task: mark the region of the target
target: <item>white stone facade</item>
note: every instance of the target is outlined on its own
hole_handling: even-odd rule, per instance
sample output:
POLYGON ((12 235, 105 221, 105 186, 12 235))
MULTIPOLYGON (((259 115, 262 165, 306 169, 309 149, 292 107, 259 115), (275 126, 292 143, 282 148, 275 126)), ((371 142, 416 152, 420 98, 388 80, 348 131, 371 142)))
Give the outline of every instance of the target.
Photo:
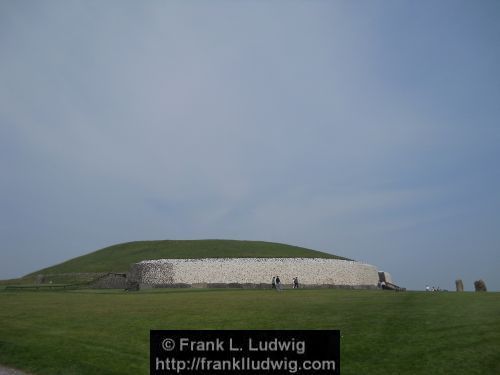
POLYGON ((272 277, 278 275, 284 285, 291 285, 293 277, 298 277, 300 285, 328 285, 362 287, 375 287, 379 279, 376 267, 358 262, 334 259, 320 258, 208 258, 204 259, 172 259, 146 260, 132 265, 129 275, 130 280, 145 285, 196 284, 218 283, 223 284, 270 284, 272 277))

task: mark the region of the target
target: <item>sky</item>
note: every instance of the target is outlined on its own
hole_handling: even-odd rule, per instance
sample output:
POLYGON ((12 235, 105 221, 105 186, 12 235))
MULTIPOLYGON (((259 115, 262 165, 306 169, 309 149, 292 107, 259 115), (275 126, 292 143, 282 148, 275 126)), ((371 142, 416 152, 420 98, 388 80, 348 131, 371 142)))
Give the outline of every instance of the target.
POLYGON ((0 279, 14 278, 115 243, 138 240, 219 238, 281 242, 329 252, 372 264, 391 274, 396 284, 421 291, 426 284, 454 291, 455 279, 463 279, 466 290, 473 290, 473 281, 483 278, 489 290, 500 290, 500 24, 500 2, 492 0, 470 1, 188 1, 0 1, 0 279))

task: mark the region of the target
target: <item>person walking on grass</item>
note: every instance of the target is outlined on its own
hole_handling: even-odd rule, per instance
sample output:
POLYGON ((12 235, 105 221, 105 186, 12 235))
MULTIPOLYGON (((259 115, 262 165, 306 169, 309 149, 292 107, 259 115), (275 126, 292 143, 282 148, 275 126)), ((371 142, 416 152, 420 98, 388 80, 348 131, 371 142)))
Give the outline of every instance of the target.
POLYGON ((281 291, 281 282, 279 276, 276 276, 275 283, 276 281, 276 289, 279 291, 281 291))
POLYGON ((272 289, 276 289, 276 278, 277 277, 273 276, 272 281, 272 289))
POLYGON ((293 287, 294 289, 298 289, 299 287, 298 277, 295 277, 293 280, 293 287))

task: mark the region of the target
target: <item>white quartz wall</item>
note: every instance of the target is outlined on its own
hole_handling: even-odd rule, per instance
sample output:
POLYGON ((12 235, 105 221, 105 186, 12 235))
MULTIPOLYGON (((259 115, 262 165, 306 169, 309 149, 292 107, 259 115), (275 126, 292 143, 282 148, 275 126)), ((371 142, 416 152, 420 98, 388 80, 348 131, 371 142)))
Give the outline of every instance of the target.
POLYGON ((130 276, 132 280, 146 285, 215 283, 250 283, 254 284, 265 283, 270 283, 273 276, 279 275, 282 284, 291 284, 293 277, 298 277, 300 284, 318 285, 376 286, 378 281, 378 272, 374 266, 357 262, 334 259, 316 258, 207 258, 205 259, 171 259, 149 260, 134 264, 131 269, 130 276))

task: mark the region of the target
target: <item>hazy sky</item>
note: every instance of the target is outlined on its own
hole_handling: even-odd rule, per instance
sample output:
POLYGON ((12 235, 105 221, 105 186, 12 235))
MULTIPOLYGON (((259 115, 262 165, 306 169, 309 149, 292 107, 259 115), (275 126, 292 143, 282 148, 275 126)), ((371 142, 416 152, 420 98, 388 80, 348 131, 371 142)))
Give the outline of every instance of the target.
POLYGON ((483 278, 490 290, 500 290, 500 7, 499 1, 178 1, 0 1, 0 279, 16 277, 111 244, 133 240, 225 238, 282 242, 339 254, 372 264, 391 273, 398 285, 422 289, 427 284, 454 290, 454 280, 461 277, 469 291, 476 279, 483 278))

